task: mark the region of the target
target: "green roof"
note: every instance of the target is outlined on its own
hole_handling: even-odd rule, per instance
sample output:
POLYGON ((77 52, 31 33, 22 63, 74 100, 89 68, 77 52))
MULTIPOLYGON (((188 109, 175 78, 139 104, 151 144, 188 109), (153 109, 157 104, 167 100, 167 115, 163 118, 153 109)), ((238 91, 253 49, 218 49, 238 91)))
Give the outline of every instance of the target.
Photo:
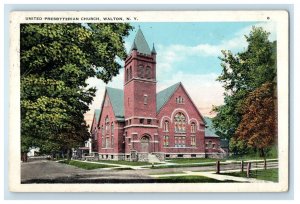
POLYGON ((163 106, 169 99, 173 94, 179 86, 182 83, 178 82, 180 83, 177 83, 157 93, 156 98, 156 111, 159 112, 159 111, 163 106))
POLYGON ((114 113, 116 118, 124 118, 124 97, 123 90, 119 89, 112 88, 108 87, 106 87, 107 93, 108 95, 113 108, 114 113))
POLYGON ((226 139, 222 139, 221 138, 220 143, 221 148, 229 148, 229 141, 226 139))
POLYGON ((211 118, 207 117, 204 117, 206 123, 205 130, 205 137, 220 137, 215 133, 216 131, 213 127, 212 121, 211 118))
POLYGON ((139 28, 136 34, 134 41, 130 50, 130 51, 134 49, 135 49, 140 53, 144 54, 151 55, 151 52, 148 44, 140 28, 139 28))
POLYGON ((100 109, 95 109, 94 115, 96 120, 96 123, 100 122, 99 121, 100 113, 101 113, 100 109))

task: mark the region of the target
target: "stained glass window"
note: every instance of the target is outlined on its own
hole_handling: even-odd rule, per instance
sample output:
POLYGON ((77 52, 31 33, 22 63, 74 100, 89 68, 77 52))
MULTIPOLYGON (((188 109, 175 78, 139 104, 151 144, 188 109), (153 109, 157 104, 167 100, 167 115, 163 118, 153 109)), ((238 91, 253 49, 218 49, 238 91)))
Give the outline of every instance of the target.
POLYGON ((174 118, 175 130, 176 133, 185 133, 186 131, 186 118, 184 114, 180 112, 176 114, 174 118))

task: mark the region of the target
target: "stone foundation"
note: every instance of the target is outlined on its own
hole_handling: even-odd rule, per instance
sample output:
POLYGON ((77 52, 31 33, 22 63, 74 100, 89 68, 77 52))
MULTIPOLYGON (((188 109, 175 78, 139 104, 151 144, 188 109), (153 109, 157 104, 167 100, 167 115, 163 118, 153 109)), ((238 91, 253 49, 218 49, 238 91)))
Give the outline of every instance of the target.
POLYGON ((148 162, 148 154, 150 153, 137 153, 137 156, 138 160, 136 161, 147 162, 148 162))
POLYGON ((218 159, 222 159, 226 157, 226 154, 222 153, 206 153, 206 157, 204 158, 211 158, 218 159))
POLYGON ((152 154, 156 156, 160 161, 164 161, 165 159, 165 153, 161 152, 153 152, 152 154))
POLYGON ((204 153, 196 154, 191 153, 187 154, 188 153, 182 154, 177 154, 179 153, 173 154, 175 153, 168 153, 170 154, 165 154, 165 159, 180 158, 205 158, 205 154, 204 153))

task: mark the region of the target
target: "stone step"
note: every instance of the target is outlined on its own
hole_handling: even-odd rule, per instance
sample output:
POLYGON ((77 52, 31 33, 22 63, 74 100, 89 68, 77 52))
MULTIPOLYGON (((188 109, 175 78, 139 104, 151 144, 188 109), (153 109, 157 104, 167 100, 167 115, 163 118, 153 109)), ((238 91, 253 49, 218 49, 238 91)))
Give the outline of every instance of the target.
POLYGON ((161 161, 155 156, 157 155, 149 154, 148 157, 148 162, 151 163, 158 163, 161 161))

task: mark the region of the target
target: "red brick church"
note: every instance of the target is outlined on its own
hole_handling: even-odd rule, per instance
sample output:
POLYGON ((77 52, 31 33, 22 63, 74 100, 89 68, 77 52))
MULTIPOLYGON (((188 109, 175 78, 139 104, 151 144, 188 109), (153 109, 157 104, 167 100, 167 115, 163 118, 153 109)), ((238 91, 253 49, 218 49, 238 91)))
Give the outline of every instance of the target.
POLYGON ((210 157, 222 155, 224 151, 220 146, 220 141, 218 136, 214 132, 212 128, 208 126, 211 122, 208 118, 204 118, 195 105, 181 82, 175 84, 157 93, 156 88, 157 83, 156 78, 156 51, 154 47, 150 50, 149 46, 140 28, 136 35, 130 51, 129 55, 125 61, 124 72, 124 90, 106 87, 101 109, 95 111, 93 122, 91 128, 92 137, 94 141, 93 150, 98 153, 100 159, 143 161, 148 161, 149 158, 154 156, 161 160, 168 158, 193 157, 210 157))

